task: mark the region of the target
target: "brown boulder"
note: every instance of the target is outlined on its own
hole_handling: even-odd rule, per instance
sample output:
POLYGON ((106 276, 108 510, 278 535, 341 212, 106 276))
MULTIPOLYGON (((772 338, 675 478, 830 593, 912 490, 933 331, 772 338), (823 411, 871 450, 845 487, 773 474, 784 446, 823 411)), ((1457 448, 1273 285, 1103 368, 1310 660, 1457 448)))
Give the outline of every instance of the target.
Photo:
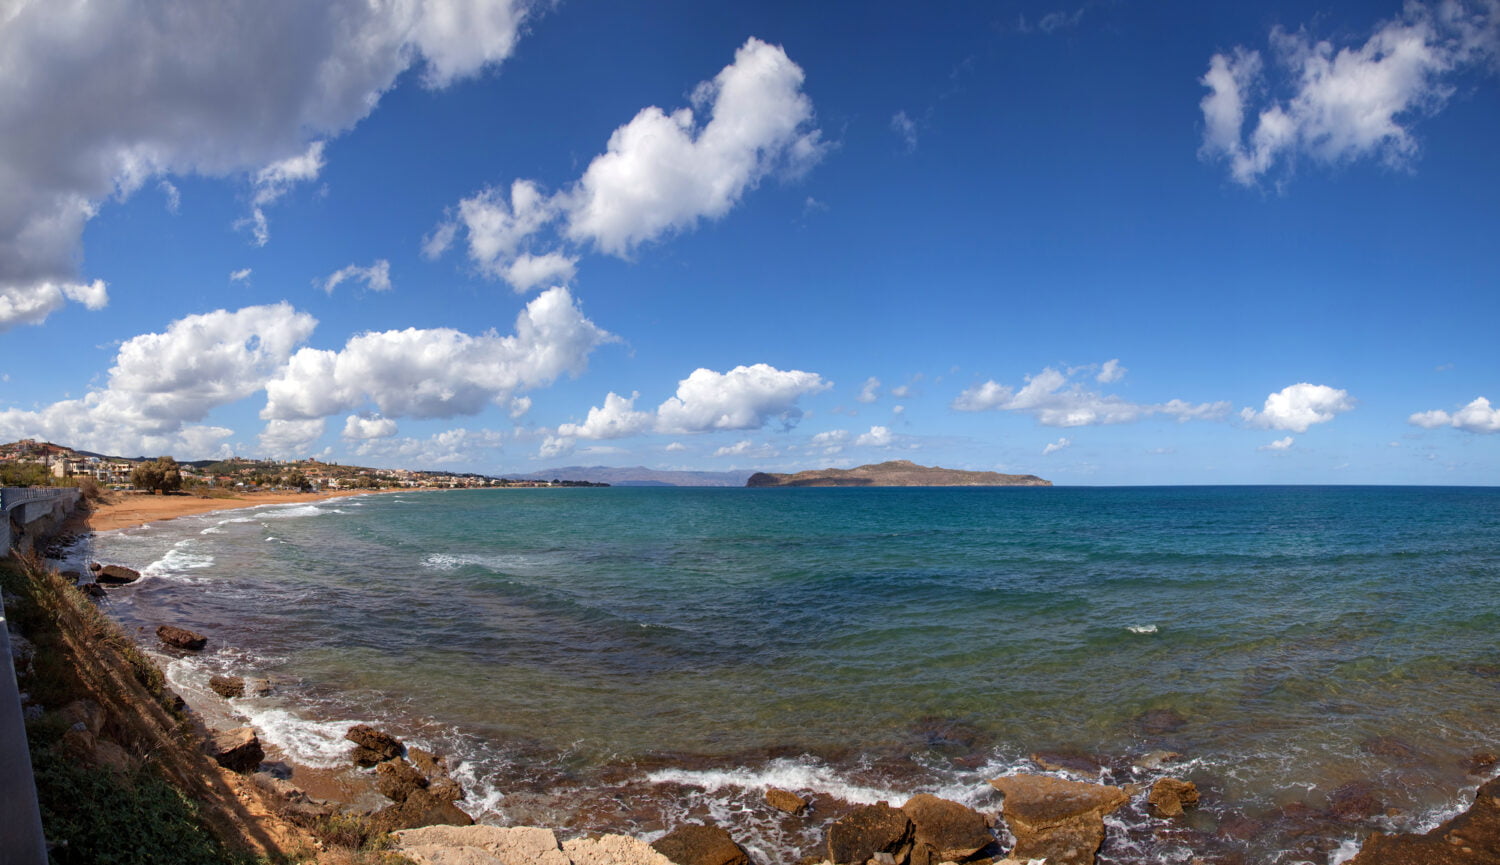
POLYGON ((413 791, 428 788, 428 781, 420 772, 404 759, 396 758, 379 763, 376 767, 377 778, 376 787, 378 792, 397 803, 405 802, 413 791))
POLYGON ((107 593, 102 586, 94 582, 82 583, 75 587, 77 591, 88 597, 95 598, 102 598, 107 596, 107 593))
POLYGON ((808 805, 807 801, 800 796, 788 791, 777 788, 768 788, 765 794, 765 801, 772 807, 795 816, 800 816, 806 809, 808 805))
POLYGON ((913 823, 916 846, 929 848, 934 862, 966 860, 995 841, 988 821, 982 814, 959 803, 926 794, 918 794, 911 797, 901 809, 913 823))
POLYGON ((210 679, 209 688, 226 699, 243 697, 245 692, 245 683, 242 677, 214 676, 210 679))
POLYGON ((357 745, 351 755, 353 760, 358 766, 367 767, 401 756, 405 750, 403 744, 393 736, 363 724, 356 724, 346 733, 345 738, 357 745))
POLYGON ((122 585, 132 583, 140 578, 140 573, 133 569, 116 565, 106 565, 94 572, 96 583, 107 585, 122 585))
POLYGON ((1358 855, 1348 861, 1347 865, 1493 865, 1500 862, 1500 779, 1494 779, 1480 787, 1474 802, 1468 810, 1423 835, 1409 834, 1387 836, 1377 832, 1366 841, 1358 855))
POLYGON ((1045 858, 1050 865, 1091 865, 1104 837, 1103 817, 1129 801, 1125 791, 1117 787, 1069 781, 1047 776, 1021 774, 993 779, 989 783, 1004 795, 1003 816, 1017 843, 1009 855, 1017 859, 1045 858))
POLYGON ((205 648, 207 637, 192 631, 169 625, 161 625, 156 630, 156 634, 163 644, 175 648, 196 651, 205 648))
POLYGON ((897 862, 905 859, 913 845, 915 827, 905 813, 882 801, 872 805, 859 807, 830 825, 827 831, 829 858, 834 865, 863 865, 880 853, 891 854, 897 862))
POLYGON ((719 827, 696 824, 686 824, 678 827, 649 846, 678 865, 752 865, 747 852, 737 844, 727 831, 719 827))
POLYGON ((1172 778, 1161 778, 1153 786, 1147 800, 1154 808, 1159 817, 1173 817, 1181 815, 1186 807, 1193 807, 1198 804, 1199 794, 1194 783, 1172 778))
POLYGON ((435 797, 425 790, 419 789, 411 792, 405 801, 390 806, 374 814, 371 819, 372 831, 379 833, 436 825, 470 826, 474 823, 472 818, 452 803, 435 797))
POLYGON ((252 727, 242 727, 214 734, 207 743, 208 754, 220 765, 235 772, 253 772, 264 759, 265 753, 252 727))

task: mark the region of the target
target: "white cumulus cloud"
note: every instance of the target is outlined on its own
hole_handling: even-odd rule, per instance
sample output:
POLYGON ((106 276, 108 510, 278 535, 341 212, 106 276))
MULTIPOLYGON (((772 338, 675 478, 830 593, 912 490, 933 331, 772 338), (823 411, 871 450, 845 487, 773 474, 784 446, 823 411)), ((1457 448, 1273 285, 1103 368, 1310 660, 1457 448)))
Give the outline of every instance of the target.
POLYGON ((892 433, 886 426, 874 425, 866 432, 857 437, 855 441, 856 446, 876 447, 883 448, 891 446, 894 440, 892 433))
POLYGON ((293 355, 278 376, 266 384, 268 403, 260 415, 267 420, 318 418, 358 408, 370 401, 387 417, 443 418, 475 414, 491 403, 508 407, 517 394, 550 384, 565 373, 580 374, 585 368, 592 349, 616 339, 586 318, 565 288, 553 288, 535 297, 517 317, 515 335, 501 336, 493 332, 473 336, 449 328, 397 330, 367 333, 351 338, 339 352, 306 348, 293 355))
POLYGON ((797 403, 801 397, 827 390, 831 385, 816 374, 797 370, 784 371, 761 363, 748 366, 737 366, 724 374, 701 367, 680 382, 675 395, 662 403, 657 409, 657 430, 666 433, 691 433, 721 430, 741 430, 758 429, 775 419, 789 427, 795 424, 803 414, 797 403))
POLYGON ((1042 452, 1044 456, 1060 451, 1070 446, 1072 443, 1070 439, 1066 437, 1060 437, 1056 442, 1052 442, 1045 445, 1042 452))
POLYGON ((595 157, 578 180, 551 196, 532 180, 515 180, 508 190, 490 187, 460 201, 454 213, 427 237, 423 252, 434 258, 450 247, 461 231, 466 236, 468 256, 481 271, 524 291, 548 281, 566 282, 575 276, 577 256, 563 251, 566 244, 591 245, 607 254, 626 257, 637 247, 674 232, 690 230, 702 220, 721 218, 767 176, 779 171, 795 175, 813 166, 827 149, 814 122, 812 102, 801 90, 805 74, 780 48, 751 37, 737 52, 732 63, 693 91, 691 105, 668 112, 652 105, 610 135, 605 152, 595 157))
POLYGON ((377 413, 351 414, 346 419, 342 435, 347 440, 365 440, 395 436, 398 430, 398 424, 392 419, 383 417, 377 413))
POLYGON ((1253 426, 1303 433, 1312 425, 1332 421, 1338 414, 1353 410, 1356 401, 1344 390, 1325 385, 1315 385, 1305 382, 1292 385, 1268 396, 1260 412, 1248 407, 1241 410, 1241 419, 1253 426))
POLYGON ((607 394, 603 407, 590 408, 584 424, 561 424, 556 435, 589 439, 615 439, 639 434, 650 429, 654 416, 649 412, 634 411, 634 402, 640 395, 634 392, 628 399, 611 392, 607 394))
POLYGON ((367 116, 404 70, 422 63, 424 82, 435 87, 478 72, 508 57, 532 4, 526 0, 474 0, 271 2, 263 0, 118 0, 85 3, 72 0, 10 0, 0 12, 0 79, 6 82, 0 105, 0 329, 43 320, 72 296, 60 287, 94 284, 78 274, 84 227, 108 201, 125 199, 155 179, 173 208, 176 197, 169 176, 241 177, 249 183, 251 215, 247 223, 259 240, 269 236, 265 208, 295 185, 317 177, 325 160, 324 144, 367 116))
POLYGON ((1266 451, 1283 451, 1291 448, 1295 440, 1291 435, 1286 437, 1273 441, 1265 445, 1258 447, 1257 450, 1266 451))
POLYGON ((1125 376, 1127 369, 1121 365, 1118 359, 1111 359, 1102 364, 1099 372, 1096 376, 1096 380, 1100 383, 1112 383, 1120 380, 1125 376))
POLYGON ((1292 33, 1276 28, 1270 36, 1274 80, 1266 81, 1267 64, 1258 51, 1239 48, 1213 56, 1201 83, 1210 90, 1200 104, 1204 118, 1203 157, 1225 161, 1235 182, 1252 186, 1279 165, 1288 169, 1299 157, 1330 165, 1373 157, 1392 167, 1408 166, 1420 148, 1411 130, 1414 120, 1440 111, 1455 89, 1453 81, 1460 74, 1493 64, 1500 51, 1500 5, 1488 0, 1445 0, 1435 4, 1408 2, 1399 18, 1382 23, 1362 45, 1336 46, 1328 40, 1315 40, 1304 30, 1292 33), (1261 106, 1247 134, 1247 113, 1261 106), (1284 98, 1276 94, 1284 82, 1290 91, 1284 98))
POLYGON ((1025 379, 1026 383, 1019 391, 991 380, 965 390, 951 403, 954 409, 962 411, 1000 410, 1030 414, 1045 426, 1070 427, 1127 423, 1158 414, 1174 417, 1181 422, 1192 420, 1220 420, 1229 413, 1229 402, 1200 403, 1196 404, 1177 399, 1158 404, 1133 403, 1119 396, 1102 394, 1077 381, 1070 381, 1070 374, 1049 367, 1025 379))
POLYGON ((872 403, 878 400, 881 383, 879 379, 872 376, 864 382, 859 393, 856 397, 857 401, 863 403, 872 403))
POLYGON ((1448 426, 1474 433, 1493 433, 1500 432, 1500 409, 1493 407, 1488 399, 1481 396, 1455 412, 1451 413, 1441 410, 1435 410, 1412 414, 1408 420, 1411 424, 1430 429, 1448 426))
POLYGON ((89 392, 81 399, 60 401, 35 411, 13 409, 0 411, 0 438, 33 437, 65 442, 84 449, 132 455, 174 452, 181 454, 207 455, 232 433, 228 428, 200 425, 213 409, 244 399, 262 388, 314 329, 317 320, 285 303, 190 315, 171 323, 164 332, 143 334, 127 340, 120 346, 104 387, 89 392))

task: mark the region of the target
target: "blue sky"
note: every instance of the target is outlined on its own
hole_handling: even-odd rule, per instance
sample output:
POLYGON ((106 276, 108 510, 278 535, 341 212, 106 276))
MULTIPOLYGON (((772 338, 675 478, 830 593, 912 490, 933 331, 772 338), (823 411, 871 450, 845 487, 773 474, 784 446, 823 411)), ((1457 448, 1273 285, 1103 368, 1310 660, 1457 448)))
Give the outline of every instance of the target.
POLYGON ((925 464, 1036 473, 1060 483, 1500 483, 1500 261, 1500 3, 983 3, 943 5, 763 3, 287 2, 17 2, 0 25, 0 440, 33 436, 117 454, 311 456, 363 464, 513 473, 571 464, 788 470, 906 458, 925 464))

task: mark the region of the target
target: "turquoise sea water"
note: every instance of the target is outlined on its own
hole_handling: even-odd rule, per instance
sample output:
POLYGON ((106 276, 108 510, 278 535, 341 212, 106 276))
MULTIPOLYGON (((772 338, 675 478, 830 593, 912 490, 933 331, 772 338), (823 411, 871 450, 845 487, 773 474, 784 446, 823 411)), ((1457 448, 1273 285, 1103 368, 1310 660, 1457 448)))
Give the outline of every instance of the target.
POLYGON ((756 804, 768 784, 826 796, 824 807, 930 791, 994 809, 986 777, 1037 768, 1033 754, 1110 783, 1149 782, 1164 772, 1131 767, 1142 754, 1163 748, 1183 755, 1167 773, 1198 782, 1205 805, 1183 822, 1157 821, 1133 807, 1114 822, 1104 862, 1175 862, 1194 853, 1271 863, 1335 861, 1372 829, 1409 829, 1437 819, 1480 780, 1463 763, 1476 752, 1500 750, 1500 488, 1195 487, 955 489, 566 489, 407 493, 212 514, 97 536, 92 556, 145 569, 148 578, 111 594, 108 609, 132 627, 174 622, 212 636, 207 656, 172 662, 173 681, 190 690, 214 671, 273 676, 276 693, 232 704, 295 763, 338 765, 348 724, 369 720, 463 759, 470 808, 492 820, 651 833, 688 818, 726 822, 763 862, 794 861, 818 840, 821 822, 774 818, 756 804))

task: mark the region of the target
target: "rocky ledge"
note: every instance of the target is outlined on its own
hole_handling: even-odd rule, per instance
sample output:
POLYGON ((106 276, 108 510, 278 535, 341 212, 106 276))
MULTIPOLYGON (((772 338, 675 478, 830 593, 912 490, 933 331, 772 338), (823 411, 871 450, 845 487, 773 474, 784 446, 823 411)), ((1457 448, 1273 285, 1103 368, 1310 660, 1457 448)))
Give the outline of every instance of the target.
POLYGON ((1051 482, 1033 475, 1016 475, 985 471, 971 471, 922 466, 906 460, 895 460, 848 469, 826 469, 805 471, 793 474, 757 473, 748 478, 747 487, 830 487, 981 486, 1052 486, 1051 482))

